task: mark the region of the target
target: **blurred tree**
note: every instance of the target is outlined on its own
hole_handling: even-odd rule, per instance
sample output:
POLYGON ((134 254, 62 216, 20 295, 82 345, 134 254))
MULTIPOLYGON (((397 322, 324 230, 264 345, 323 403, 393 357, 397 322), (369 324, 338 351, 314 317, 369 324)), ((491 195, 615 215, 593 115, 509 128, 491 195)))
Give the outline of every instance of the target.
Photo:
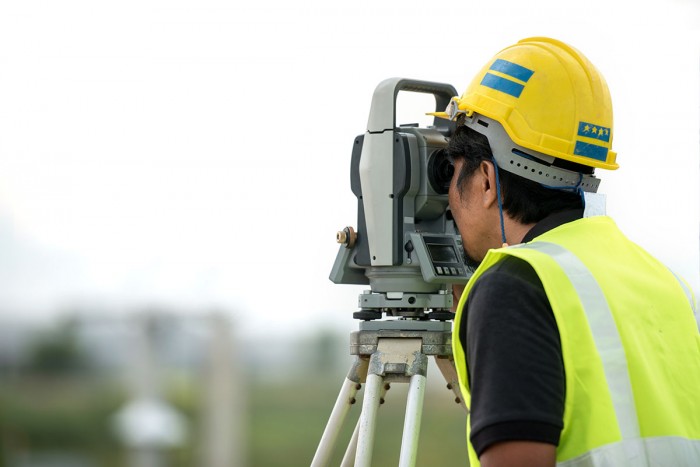
POLYGON ((27 349, 26 370, 31 373, 41 374, 49 376, 54 376, 79 373, 88 369, 88 357, 79 345, 78 336, 78 323, 73 320, 65 320, 54 327, 40 332, 32 340, 27 349))
POLYGON ((349 356, 348 339, 348 335, 343 335, 337 331, 327 328, 320 328, 313 334, 309 336, 305 336, 298 344, 299 353, 302 362, 300 375, 307 377, 309 373, 314 374, 318 378, 326 378, 330 381, 336 381, 336 379, 346 373, 351 361, 349 356))

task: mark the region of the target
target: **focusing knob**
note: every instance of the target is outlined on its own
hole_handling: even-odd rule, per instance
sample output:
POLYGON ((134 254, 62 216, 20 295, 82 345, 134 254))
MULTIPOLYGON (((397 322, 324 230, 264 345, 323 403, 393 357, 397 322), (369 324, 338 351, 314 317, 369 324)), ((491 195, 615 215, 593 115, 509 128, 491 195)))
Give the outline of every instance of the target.
POLYGON ((357 234, 352 227, 348 226, 343 229, 342 231, 338 231, 336 235, 336 241, 340 244, 344 244, 346 248, 350 249, 354 247, 357 239, 357 234))

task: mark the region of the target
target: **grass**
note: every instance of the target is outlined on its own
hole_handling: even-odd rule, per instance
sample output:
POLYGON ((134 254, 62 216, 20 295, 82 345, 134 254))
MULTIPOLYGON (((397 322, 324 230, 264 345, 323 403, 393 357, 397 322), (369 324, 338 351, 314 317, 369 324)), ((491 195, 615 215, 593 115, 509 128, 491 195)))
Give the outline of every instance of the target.
MULTIPOLYGON (((89 465, 104 467, 127 467, 128 456, 110 429, 109 418, 124 403, 125 393, 115 386, 87 379, 68 380, 39 378, 0 383, 0 467, 9 459, 51 452, 73 453, 89 460, 89 465)), ((305 380, 298 377, 274 382, 248 381, 246 412, 231 414, 232 420, 243 419, 246 424, 247 465, 231 467, 282 467, 309 466, 338 394, 343 379, 330 376, 314 377, 308 376, 305 380)), ((422 417, 417 466, 467 466, 464 411, 455 403, 452 393, 446 389, 438 369, 431 367, 422 417)), ((374 447, 373 466, 398 465, 406 400, 407 384, 394 383, 379 411, 374 447)), ((188 417, 194 435, 198 427, 198 405, 201 395, 196 379, 171 386, 169 401, 188 417)), ((193 467, 197 465, 197 436, 193 436, 185 446, 167 453, 167 467, 193 467)), ((332 466, 339 464, 361 410, 362 390, 357 403, 351 410, 337 446, 332 466)))

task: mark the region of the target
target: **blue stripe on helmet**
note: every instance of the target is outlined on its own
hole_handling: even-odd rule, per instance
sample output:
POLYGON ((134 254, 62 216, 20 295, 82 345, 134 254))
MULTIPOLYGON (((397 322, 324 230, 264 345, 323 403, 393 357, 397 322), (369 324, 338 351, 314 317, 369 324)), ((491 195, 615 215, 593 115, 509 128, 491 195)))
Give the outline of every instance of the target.
POLYGON ((522 66, 502 59, 498 59, 491 65, 490 69, 505 74, 521 81, 526 82, 530 79, 534 72, 534 71, 526 68, 522 66))
POLYGON ((515 82, 493 74, 487 73, 482 80, 480 84, 482 85, 496 90, 510 95, 514 97, 518 98, 523 90, 524 86, 515 82))
POLYGON ((583 141, 577 141, 574 150, 574 155, 587 157, 601 161, 607 161, 608 148, 594 144, 582 142, 583 141))

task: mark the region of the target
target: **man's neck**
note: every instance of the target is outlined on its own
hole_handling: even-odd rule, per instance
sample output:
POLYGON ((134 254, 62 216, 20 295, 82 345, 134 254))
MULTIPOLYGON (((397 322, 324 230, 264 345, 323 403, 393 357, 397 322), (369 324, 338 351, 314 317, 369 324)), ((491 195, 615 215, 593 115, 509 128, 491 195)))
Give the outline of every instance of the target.
POLYGON ((535 223, 529 224, 524 224, 511 218, 507 216, 504 216, 504 220, 506 236, 506 243, 509 245, 521 243, 526 234, 536 225, 535 223))
POLYGON ((535 224, 522 235, 521 239, 521 243, 532 241, 535 238, 559 226, 583 218, 583 209, 573 209, 571 210, 561 211, 549 215, 535 224))

